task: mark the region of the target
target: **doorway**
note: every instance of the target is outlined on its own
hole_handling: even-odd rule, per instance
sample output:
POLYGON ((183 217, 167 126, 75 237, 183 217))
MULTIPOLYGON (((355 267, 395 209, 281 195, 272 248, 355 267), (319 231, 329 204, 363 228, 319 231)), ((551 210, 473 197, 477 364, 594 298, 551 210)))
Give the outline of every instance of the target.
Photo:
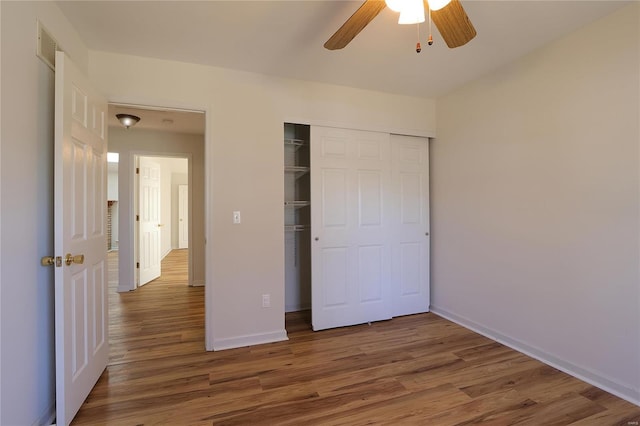
MULTIPOLYGON (((188 208, 189 202, 188 191, 189 157, 136 156, 134 160, 135 168, 134 203, 136 214, 134 225, 134 262, 136 262, 136 284, 140 287, 158 278, 163 274, 162 265, 168 255, 172 260, 172 268, 179 268, 189 272, 189 268, 178 263, 179 258, 189 265, 189 231, 188 208), (179 199, 181 187, 183 192, 183 200, 179 199), (182 217, 180 214, 181 200, 183 205, 182 217), (180 242, 181 232, 186 241, 180 242), (179 250, 181 253, 172 253, 179 250)), ((193 281, 189 273, 187 281, 191 286, 193 281)))
MULTIPOLYGON (((114 222, 117 230, 117 251, 110 253, 110 276, 116 277, 110 288, 115 293, 131 292, 134 298, 139 288, 137 265, 139 259, 136 239, 139 213, 136 174, 140 168, 139 159, 147 157, 163 164, 166 197, 173 201, 165 206, 166 213, 160 215, 161 233, 166 234, 160 240, 166 242, 161 249, 162 262, 168 262, 167 270, 160 275, 163 280, 170 278, 172 283, 179 281, 186 287, 199 287, 205 285, 205 241, 204 237, 205 211, 205 154, 205 115, 201 112, 109 104, 109 134, 108 151, 118 154, 117 181, 117 218, 114 222), (186 198, 183 194, 182 202, 186 204, 186 247, 178 241, 179 187, 186 188, 186 198), (126 129, 115 117, 119 112, 140 116, 140 122, 126 129)), ((121 317, 127 313, 117 310, 109 315, 121 317)))
MULTIPOLYGON (((118 182, 118 257, 119 261, 118 280, 118 292, 134 291, 139 285, 138 261, 139 257, 136 239, 139 214, 137 196, 137 174, 139 157, 169 158, 186 158, 188 168, 186 182, 182 180, 180 184, 187 184, 188 228, 187 242, 189 249, 189 286, 203 286, 205 282, 204 195, 204 136, 205 126, 204 113, 200 112, 143 107, 136 107, 111 104, 109 108, 109 151, 119 153, 118 182), (139 116, 140 122, 126 129, 114 116, 121 113, 139 116)), ((178 229, 177 224, 171 228, 178 229)))

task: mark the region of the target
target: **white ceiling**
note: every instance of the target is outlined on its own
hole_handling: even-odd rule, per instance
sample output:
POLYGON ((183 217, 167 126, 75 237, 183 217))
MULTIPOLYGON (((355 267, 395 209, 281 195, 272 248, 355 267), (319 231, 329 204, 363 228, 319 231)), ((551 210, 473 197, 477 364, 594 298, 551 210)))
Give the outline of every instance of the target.
POLYGON ((426 25, 421 25, 423 52, 415 53, 416 26, 401 26, 397 24, 397 15, 387 8, 342 51, 327 51, 322 45, 359 6, 363 1, 237 1, 57 1, 60 7, 90 49, 217 66, 279 76, 424 97, 437 97, 463 84, 623 6, 625 2, 607 0, 573 1, 507 1, 461 0, 479 35, 467 45, 456 49, 448 49, 434 27, 435 46, 426 46, 426 25))

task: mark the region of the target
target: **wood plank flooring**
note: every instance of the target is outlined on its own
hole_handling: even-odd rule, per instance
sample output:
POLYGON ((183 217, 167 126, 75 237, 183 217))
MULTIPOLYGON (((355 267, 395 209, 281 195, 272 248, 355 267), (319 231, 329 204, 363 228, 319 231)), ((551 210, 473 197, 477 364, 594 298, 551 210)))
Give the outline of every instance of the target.
POLYGON ((288 314, 286 320, 290 341, 217 352, 204 352, 204 289, 188 287, 186 281, 185 250, 175 250, 163 262, 164 276, 132 293, 115 293, 117 260, 110 255, 110 364, 85 402, 73 424, 84 425, 381 425, 613 425, 636 426, 640 424, 640 408, 499 344, 432 314, 413 315, 367 325, 315 332, 310 331, 308 313, 288 314))

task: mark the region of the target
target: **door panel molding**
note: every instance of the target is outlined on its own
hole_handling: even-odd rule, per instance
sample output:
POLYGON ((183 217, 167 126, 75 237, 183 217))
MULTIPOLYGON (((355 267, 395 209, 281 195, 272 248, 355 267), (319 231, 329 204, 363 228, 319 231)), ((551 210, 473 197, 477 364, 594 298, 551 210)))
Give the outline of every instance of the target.
POLYGON ((55 92, 54 193, 54 241, 55 255, 61 258, 77 256, 75 262, 62 262, 55 266, 55 303, 56 424, 69 424, 106 367, 109 353, 108 337, 108 306, 106 268, 106 163, 107 131, 104 120, 107 107, 106 100, 93 89, 85 77, 63 52, 56 52, 55 92))

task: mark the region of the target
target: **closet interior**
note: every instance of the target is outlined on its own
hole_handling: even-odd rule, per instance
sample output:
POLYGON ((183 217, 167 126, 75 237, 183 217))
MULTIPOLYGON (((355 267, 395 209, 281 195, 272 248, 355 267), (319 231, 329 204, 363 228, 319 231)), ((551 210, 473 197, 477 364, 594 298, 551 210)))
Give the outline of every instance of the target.
POLYGON ((308 311, 311 307, 311 213, 310 204, 310 126, 290 123, 284 123, 284 225, 285 247, 285 312, 308 311))

